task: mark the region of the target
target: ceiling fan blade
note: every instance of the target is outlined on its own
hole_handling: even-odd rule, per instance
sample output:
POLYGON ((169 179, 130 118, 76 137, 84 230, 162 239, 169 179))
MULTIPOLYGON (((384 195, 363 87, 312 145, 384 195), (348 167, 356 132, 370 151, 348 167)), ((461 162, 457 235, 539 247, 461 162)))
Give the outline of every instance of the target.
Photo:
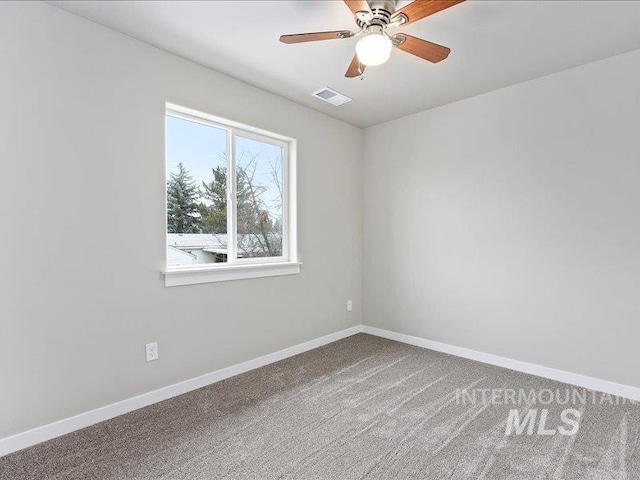
POLYGON ((314 41, 348 38, 354 35, 351 31, 340 30, 342 31, 316 32, 299 34, 283 35, 280 37, 280 41, 286 44, 290 44, 314 41))
POLYGON ((365 0, 343 0, 346 4, 355 15, 358 11, 371 12, 368 2, 365 0))
POLYGON ((402 25, 406 25, 426 17, 453 6, 464 1, 465 0, 414 0, 413 2, 393 14, 392 20, 403 14, 408 20, 402 25))
POLYGON ((403 33, 394 34, 394 45, 398 48, 404 51, 434 63, 440 62, 448 57, 450 50, 448 47, 443 46, 418 38, 403 33), (396 41, 402 42, 397 44, 396 41))
POLYGON ((361 76, 363 74, 366 67, 365 65, 360 63, 356 54, 354 56, 344 76, 348 78, 353 78, 361 76))

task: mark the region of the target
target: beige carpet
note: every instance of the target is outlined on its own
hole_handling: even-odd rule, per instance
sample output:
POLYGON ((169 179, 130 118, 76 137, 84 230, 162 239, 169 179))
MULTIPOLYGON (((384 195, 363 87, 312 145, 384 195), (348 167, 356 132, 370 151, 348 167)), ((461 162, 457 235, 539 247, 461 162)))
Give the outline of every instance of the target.
MULTIPOLYGON (((504 435, 507 418, 512 405, 462 404, 456 389, 566 389, 566 385, 362 334, 236 377, 22 451, 0 459, 1 480, 53 478, 66 479, 432 479, 640 479, 640 453, 639 449, 640 407, 629 404, 619 405, 590 401, 578 407, 583 415, 577 435, 504 435)), ((567 405, 548 405, 550 417, 557 418, 567 405)))

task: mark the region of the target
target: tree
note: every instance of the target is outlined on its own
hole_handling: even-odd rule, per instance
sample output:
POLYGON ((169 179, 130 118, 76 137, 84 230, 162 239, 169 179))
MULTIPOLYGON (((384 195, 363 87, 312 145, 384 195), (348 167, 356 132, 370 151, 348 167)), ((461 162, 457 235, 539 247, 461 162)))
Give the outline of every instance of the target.
MULTIPOLYGON (((272 202, 268 202, 264 195, 269 189, 256 179, 257 157, 248 158, 241 153, 236 163, 237 203, 237 246, 239 255, 247 257, 282 256, 282 222, 277 217, 277 213, 282 211, 282 194, 280 182, 281 174, 281 161, 272 165, 272 187, 275 187, 278 193, 272 202)), ((210 183, 202 182, 202 197, 208 201, 199 204, 202 231, 208 233, 227 233, 227 167, 220 166, 212 169, 212 179, 210 183)), ((227 157, 223 154, 223 160, 227 157)))
MULTIPOLYGON (((268 205, 264 197, 267 187, 258 183, 255 178, 257 156, 245 161, 239 160, 236 174, 237 179, 238 200, 237 204, 238 216, 238 250, 248 257, 277 256, 282 255, 282 234, 280 222, 273 218, 273 212, 281 211, 282 205, 282 197, 281 193, 274 201, 272 205, 268 205)), ((279 176, 274 169, 273 180, 279 191, 280 187, 279 176)))
POLYGON ((200 191, 193 179, 182 163, 179 163, 177 173, 171 173, 167 185, 168 221, 168 233, 199 233, 200 216, 198 202, 200 195, 200 191))
POLYGON ((203 233, 227 234, 227 171, 226 167, 219 166, 211 170, 213 178, 210 183, 202 182, 202 196, 211 203, 210 204, 200 203, 199 207, 201 215, 201 226, 203 233))

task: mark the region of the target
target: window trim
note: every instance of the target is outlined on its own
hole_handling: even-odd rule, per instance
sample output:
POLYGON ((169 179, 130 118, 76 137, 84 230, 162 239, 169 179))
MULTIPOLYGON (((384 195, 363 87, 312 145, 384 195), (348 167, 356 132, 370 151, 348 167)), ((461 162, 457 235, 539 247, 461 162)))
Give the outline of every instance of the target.
MULTIPOLYGON (((227 178, 227 190, 229 210, 227 217, 227 228, 229 243, 227 258, 233 260, 223 263, 176 266, 168 266, 166 252, 164 263, 165 286, 172 286, 214 282, 283 275, 299 274, 301 264, 298 260, 297 243, 296 172, 297 143, 295 139, 171 103, 166 103, 164 115, 165 135, 165 173, 167 160, 166 149, 166 117, 170 116, 224 130, 227 135, 227 143, 229 174, 227 178), (235 152, 235 140, 237 136, 278 146, 283 148, 283 218, 282 257, 261 257, 240 259, 236 258, 237 254, 236 202, 234 198, 236 194, 235 152)), ((166 186, 165 188, 165 253, 167 245, 166 186)))
POLYGON ((302 263, 289 261, 273 263, 232 265, 220 264, 224 266, 209 267, 205 263, 205 266, 177 267, 164 271, 165 283, 165 287, 217 282, 276 276, 290 275, 299 274, 302 263))

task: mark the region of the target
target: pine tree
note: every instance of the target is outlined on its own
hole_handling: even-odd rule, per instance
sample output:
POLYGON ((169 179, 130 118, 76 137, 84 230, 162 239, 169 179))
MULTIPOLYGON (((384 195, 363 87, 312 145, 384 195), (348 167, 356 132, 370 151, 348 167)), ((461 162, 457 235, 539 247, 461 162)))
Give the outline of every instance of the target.
POLYGON ((200 214, 197 200, 200 196, 200 191, 193 179, 182 163, 178 163, 178 173, 171 173, 167 185, 168 219, 168 233, 199 233, 200 214))
POLYGON ((227 233, 227 171, 226 167, 218 166, 212 170, 213 179, 210 183, 202 182, 202 187, 203 197, 209 201, 210 205, 202 203, 199 205, 202 221, 201 223, 203 232, 207 233, 222 234, 227 233))

